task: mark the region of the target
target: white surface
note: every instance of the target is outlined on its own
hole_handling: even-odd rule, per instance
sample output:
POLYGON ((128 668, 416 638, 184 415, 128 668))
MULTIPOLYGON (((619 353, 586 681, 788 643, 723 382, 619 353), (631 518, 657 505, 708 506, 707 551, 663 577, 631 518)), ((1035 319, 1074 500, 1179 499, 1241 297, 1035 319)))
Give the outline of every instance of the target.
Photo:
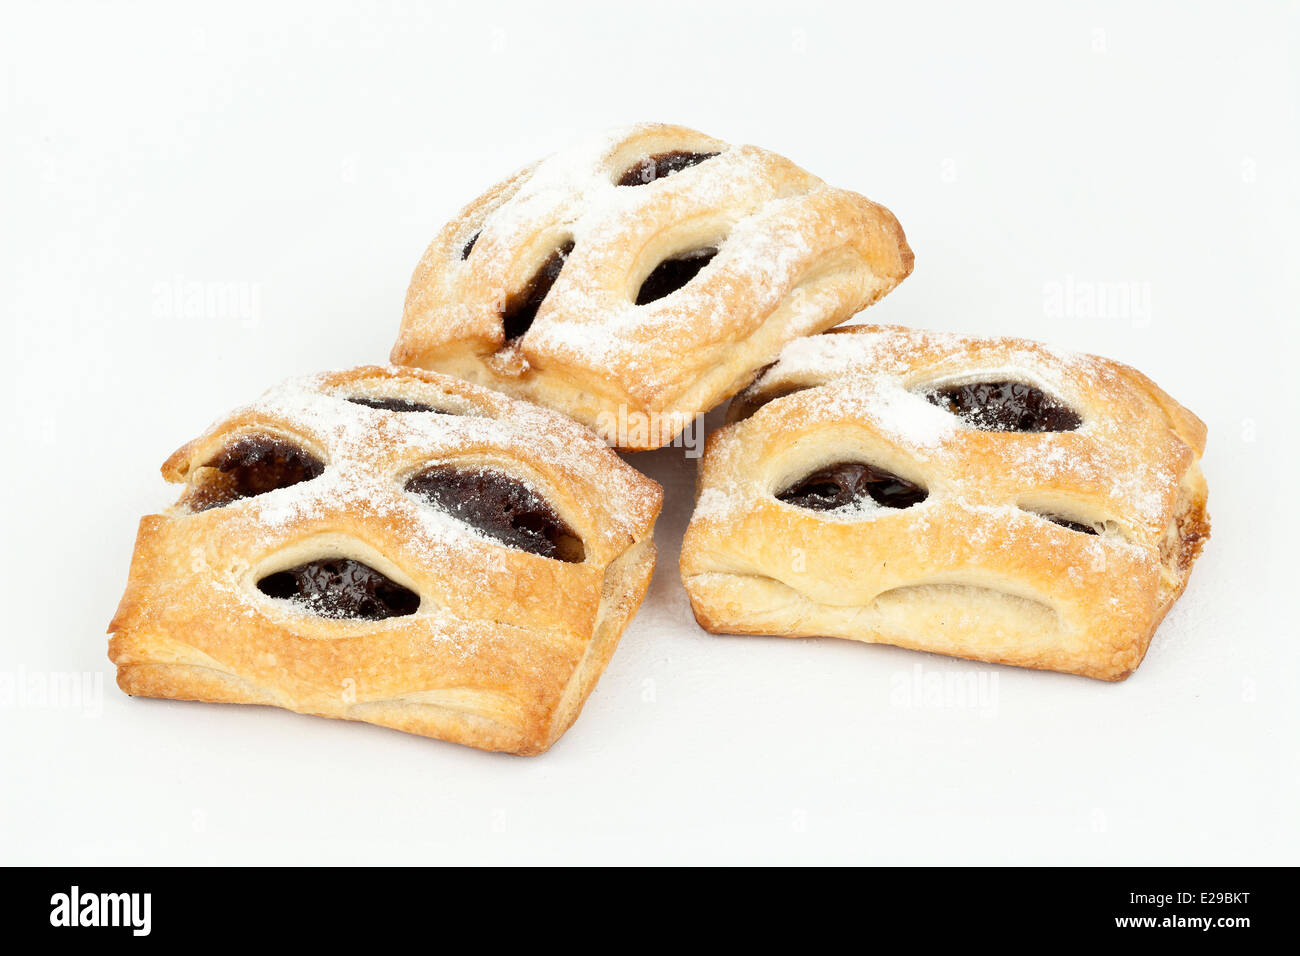
POLYGON ((9 681, 87 672, 102 682, 102 699, 81 710, 8 697, 1 710, 0 862, 680 862, 707 861, 1297 863, 1297 631, 1287 602, 1294 596, 1298 107, 1296 7, 1271 3, 1111 5, 1069 13, 1038 3, 927 8, 807 2, 703 9, 701 4, 590 4, 582 11, 464 2, 452 6, 240 3, 182 12, 169 5, 6 4, 0 38, 2 293, 9 403, 4 442, 5 619, 0 664, 9 681), (779 150, 830 181, 881 200, 898 215, 918 256, 915 274, 868 316, 873 320, 1033 338, 1116 357, 1142 369, 1207 421, 1213 538, 1138 674, 1122 685, 970 664, 849 642, 711 638, 696 628, 675 571, 694 467, 671 450, 636 458, 668 491, 657 535, 662 560, 649 597, 576 726, 548 755, 530 760, 490 755, 383 730, 265 710, 127 699, 113 686, 103 632, 123 586, 137 517, 170 501, 157 465, 209 421, 288 375, 385 359, 410 271, 439 224, 490 183, 586 131, 643 119, 664 119, 779 150), (1137 283, 1135 307, 1105 316, 1052 305, 1066 284, 1137 283), (985 682, 983 701, 906 699, 910 687, 954 673, 985 682), (173 300, 195 285, 215 298, 191 315, 173 300), (216 299, 229 286, 253 307, 244 311, 216 299))

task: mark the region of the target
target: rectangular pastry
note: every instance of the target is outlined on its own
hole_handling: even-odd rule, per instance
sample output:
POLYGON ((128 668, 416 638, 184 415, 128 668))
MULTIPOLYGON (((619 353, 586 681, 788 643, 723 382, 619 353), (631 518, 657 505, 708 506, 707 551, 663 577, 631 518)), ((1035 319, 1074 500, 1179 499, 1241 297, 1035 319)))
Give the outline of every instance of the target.
POLYGON ((856 326, 793 342, 729 407, 728 424, 710 437, 700 471, 696 508, 684 539, 680 570, 699 624, 713 633, 840 637, 993 662, 1121 681, 1141 663, 1155 629, 1185 586, 1192 565, 1209 533, 1205 485, 1199 463, 1206 436, 1203 423, 1134 369, 1096 356, 1063 354, 1024 340, 976 338, 891 327, 856 326))
POLYGON ((162 474, 185 487, 175 506, 141 520, 127 588, 109 630, 119 686, 131 695, 276 706, 303 713, 363 721, 485 749, 530 754, 546 750, 574 721, 644 596, 656 561, 652 532, 663 494, 658 485, 634 471, 592 434, 563 416, 436 373, 394 368, 367 367, 288 382, 220 421, 168 459, 162 474))
POLYGON ((684 127, 647 124, 584 140, 515 174, 468 205, 431 243, 412 277, 392 361, 452 374, 565 412, 620 448, 651 449, 667 443, 695 418, 735 394, 792 339, 833 327, 888 294, 912 271, 913 256, 898 221, 887 209, 854 192, 833 187, 781 156, 754 146, 729 144, 684 127))

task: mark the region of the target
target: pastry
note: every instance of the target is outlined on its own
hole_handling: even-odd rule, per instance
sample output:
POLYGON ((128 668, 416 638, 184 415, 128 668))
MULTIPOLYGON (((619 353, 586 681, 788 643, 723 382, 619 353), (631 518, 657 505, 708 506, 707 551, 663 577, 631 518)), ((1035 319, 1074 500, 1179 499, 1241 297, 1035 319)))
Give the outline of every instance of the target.
POLYGON ((110 652, 121 688, 131 695, 278 706, 298 712, 363 721, 490 750, 532 754, 546 750, 573 722, 645 594, 656 557, 651 531, 661 504, 661 488, 629 467, 587 430, 553 412, 439 374, 409 369, 366 367, 288 382, 219 422, 167 459, 162 475, 185 486, 175 506, 141 520, 127 588, 110 628, 110 652))
POLYGON ((710 632, 797 637, 823 635, 1113 680, 1125 679, 1141 662, 1155 629, 1181 591, 1209 531, 1205 484, 1199 464, 1206 434, 1203 423, 1134 369, 1102 358, 1058 353, 1035 343, 859 325, 794 342, 729 407, 728 424, 710 436, 701 466, 696 507, 684 540, 680 568, 698 622, 710 632))
POLYGON ((833 188, 778 155, 752 146, 733 146, 686 128, 645 125, 583 142, 521 171, 474 201, 436 236, 413 275, 392 361, 448 373, 562 410, 620 448, 649 449, 669 443, 697 416, 737 392, 792 339, 831 328, 885 295, 911 272, 913 257, 898 222, 888 210, 853 192, 833 188))

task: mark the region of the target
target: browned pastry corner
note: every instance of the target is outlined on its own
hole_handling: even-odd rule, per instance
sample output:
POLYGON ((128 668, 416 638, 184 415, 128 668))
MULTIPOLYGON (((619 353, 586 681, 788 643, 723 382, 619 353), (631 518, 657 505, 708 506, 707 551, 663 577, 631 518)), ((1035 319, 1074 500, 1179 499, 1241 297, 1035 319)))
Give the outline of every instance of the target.
POLYGON ((831 328, 887 294, 910 273, 914 259, 898 222, 887 209, 855 193, 831 187, 779 155, 751 146, 734 146, 680 126, 646 125, 590 139, 527 168, 475 200, 435 238, 414 272, 392 361, 445 372, 562 410, 622 449, 648 449, 667 444, 696 416, 736 393, 792 339, 831 328))
POLYGON ((1210 528, 1200 463, 1205 425, 1133 368, 1095 356, 1062 354, 1026 340, 976 338, 887 327, 856 326, 792 343, 730 406, 728 424, 710 437, 701 466, 696 506, 682 548, 681 571, 698 622, 710 632, 798 637, 824 635, 1111 680, 1124 679, 1141 663, 1156 627, 1181 592, 1210 528))
POLYGON ((663 493, 585 429, 557 414, 442 375, 411 369, 368 367, 288 382, 220 421, 165 462, 163 475, 185 487, 176 505, 141 522, 127 588, 109 630, 119 686, 131 695, 269 705, 309 714, 363 721, 485 749, 532 755, 547 750, 574 721, 646 592, 655 561, 652 531, 663 493))

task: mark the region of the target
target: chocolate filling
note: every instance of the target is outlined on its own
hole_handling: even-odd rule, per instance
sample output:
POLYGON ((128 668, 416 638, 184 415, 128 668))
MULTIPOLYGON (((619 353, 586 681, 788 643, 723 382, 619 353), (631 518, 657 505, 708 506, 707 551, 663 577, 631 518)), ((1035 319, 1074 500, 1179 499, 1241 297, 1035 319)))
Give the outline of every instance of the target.
POLYGON ((1058 516, 1045 514, 1040 515, 1053 523, 1070 530, 1081 533, 1093 535, 1097 535, 1098 531, 1094 526, 1077 522, 1058 516))
POLYGON ((467 259, 472 251, 476 242, 481 234, 481 230, 474 233, 466 243, 462 249, 461 258, 463 260, 467 259))
POLYGON ((532 324, 542 303, 558 277, 569 254, 573 251, 574 241, 568 240, 551 254, 520 292, 508 298, 502 318, 506 341, 512 341, 522 336, 532 324))
POLYGON ((267 435, 255 435, 239 439, 227 447, 204 467, 209 470, 202 474, 200 482, 191 492, 187 502, 191 512, 200 512, 316 478, 324 471, 324 464, 317 458, 290 442, 267 435))
POLYGON ((518 479, 497 470, 438 465, 417 474, 406 483, 406 491, 423 498, 491 538, 510 547, 566 562, 581 562, 586 557, 582 541, 563 521, 543 498, 518 479))
POLYGON ((713 258, 717 253, 717 248, 705 248, 685 253, 663 261, 653 270, 640 287, 636 300, 636 305, 643 305, 660 299, 682 288, 693 279, 713 258))
POLYGON ((950 386, 927 391, 924 396, 932 403, 958 416, 972 426, 982 430, 1016 432, 1051 432, 1076 430, 1082 422, 1080 416, 1071 409, 1035 387, 1024 383, 1009 381, 995 381, 950 386))
POLYGON ((808 475, 776 495, 779 500, 799 507, 821 511, 828 511, 850 506, 868 497, 883 507, 903 509, 924 501, 928 493, 924 488, 878 467, 860 462, 842 462, 825 467, 808 475))
POLYGON ((427 404, 407 399, 393 397, 375 398, 358 396, 348 398, 347 402, 375 409, 396 412, 429 412, 439 414, 449 414, 443 410, 436 408, 427 404))
POLYGON ((640 160, 623 173, 617 182, 618 186, 635 186, 649 183, 698 164, 719 154, 715 153, 699 153, 678 150, 656 154, 640 160))
POLYGON ((257 585, 261 592, 275 598, 290 600, 305 605, 308 610, 326 617, 378 620, 415 613, 420 603, 419 596, 368 565, 349 558, 331 558, 312 561, 263 577, 257 585))

